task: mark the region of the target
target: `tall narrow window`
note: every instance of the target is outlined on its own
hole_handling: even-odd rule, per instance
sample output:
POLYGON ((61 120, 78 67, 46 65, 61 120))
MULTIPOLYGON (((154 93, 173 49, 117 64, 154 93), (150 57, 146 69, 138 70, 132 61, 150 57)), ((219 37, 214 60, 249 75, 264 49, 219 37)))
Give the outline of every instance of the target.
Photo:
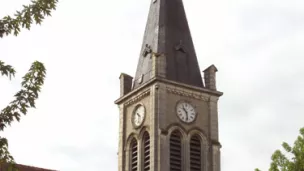
POLYGON ((201 171, 201 144, 200 137, 196 135, 195 135, 191 138, 190 143, 190 171, 201 171))
POLYGON ((138 144, 136 139, 135 138, 131 141, 130 148, 130 161, 131 161, 130 163, 131 171, 138 171, 138 144))
POLYGON ((181 134, 177 131, 176 131, 172 133, 170 139, 170 171, 181 171, 182 169, 182 149, 181 138, 181 134))
POLYGON ((143 138, 143 162, 144 162, 143 166, 143 170, 146 171, 150 171, 150 137, 148 133, 146 132, 145 131, 143 138))

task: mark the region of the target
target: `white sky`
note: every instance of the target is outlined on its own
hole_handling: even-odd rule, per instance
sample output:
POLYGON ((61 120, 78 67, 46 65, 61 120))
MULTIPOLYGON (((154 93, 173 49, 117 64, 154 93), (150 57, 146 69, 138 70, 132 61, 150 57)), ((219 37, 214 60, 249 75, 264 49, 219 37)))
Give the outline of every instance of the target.
MULTIPOLYGON (((149 8, 150 0, 61 0, 52 18, 47 18, 41 26, 34 26, 31 31, 23 30, 18 37, 11 36, 0 39, 0 59, 14 66, 18 73, 12 81, 0 76, 0 108, 4 107, 13 99, 13 95, 19 90, 22 77, 36 59, 43 62, 47 69, 47 78, 37 105, 37 109, 30 110, 27 116, 23 117, 20 123, 15 123, 0 135, 8 138, 11 152, 18 163, 66 171, 95 171, 106 170, 117 171, 118 119, 118 108, 113 103, 119 96, 119 76, 122 71, 134 76, 149 8)), ((257 167, 267 171, 272 153, 284 141, 291 143, 295 140, 299 129, 304 126, 304 90, 303 68, 304 60, 304 0, 229 0, 184 0, 185 6, 201 69, 202 70, 214 63, 219 69, 217 80, 219 90, 225 92, 219 103, 220 129, 220 137, 222 145, 222 171, 250 171, 257 167)), ((0 18, 8 14, 12 15, 31 0, 1 0, 0 18)))

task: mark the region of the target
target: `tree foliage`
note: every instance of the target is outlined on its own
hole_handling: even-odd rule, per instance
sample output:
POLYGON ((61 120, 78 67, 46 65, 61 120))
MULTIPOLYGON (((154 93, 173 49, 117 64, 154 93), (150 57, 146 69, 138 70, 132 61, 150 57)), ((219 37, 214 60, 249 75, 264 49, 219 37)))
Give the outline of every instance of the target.
MULTIPOLYGON (((269 171, 304 171, 304 126, 301 130, 300 128, 300 134, 294 143, 293 147, 288 144, 289 143, 283 142, 282 146, 284 150, 285 150, 287 154, 282 153, 280 150, 276 150, 273 154, 271 158, 272 160, 269 171)), ((255 171, 260 171, 259 169, 255 169, 255 171)))
POLYGON ((23 5, 23 10, 19 11, 18 10, 14 16, 14 17, 9 16, 9 15, 4 17, 0 22, 0 37, 4 37, 3 36, 5 33, 7 35, 13 33, 16 37, 19 33, 21 28, 25 28, 29 30, 34 21, 37 24, 41 24, 42 20, 47 16, 51 16, 51 11, 56 9, 56 5, 58 1, 59 0, 32 0, 32 4, 28 5, 23 5))
MULTIPOLYGON (((35 102, 38 98, 38 95, 44 82, 46 70, 42 62, 35 61, 31 66, 28 72, 24 75, 23 80, 21 84, 21 90, 16 93, 14 100, 9 103, 10 104, 0 111, 0 131, 2 131, 14 121, 20 121, 21 115, 26 115, 29 108, 35 108, 35 102)), ((14 34, 16 37, 20 32, 22 27, 30 30, 32 24, 40 24, 46 16, 51 16, 51 11, 56 9, 56 5, 58 2, 58 0, 32 0, 30 5, 23 5, 23 10, 17 11, 14 17, 8 16, 3 17, 0 21, 0 36, 2 39, 4 35, 14 34)), ((12 155, 8 152, 8 140, 4 137, 0 136, 0 169, 3 163, 14 163, 14 159, 12 155)), ((13 67, 0 60, 0 72, 1 76, 6 76, 10 79, 15 76, 16 72, 13 67)))

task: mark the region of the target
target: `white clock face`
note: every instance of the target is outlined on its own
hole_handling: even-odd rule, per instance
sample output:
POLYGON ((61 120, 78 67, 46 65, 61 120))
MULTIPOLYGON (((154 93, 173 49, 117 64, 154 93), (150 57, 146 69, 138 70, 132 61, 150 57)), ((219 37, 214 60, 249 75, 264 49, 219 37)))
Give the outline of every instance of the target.
POLYGON ((145 118, 145 109, 143 105, 140 105, 136 107, 133 113, 132 117, 132 121, 135 127, 137 127, 141 126, 145 118))
POLYGON ((189 103, 182 101, 184 102, 179 102, 177 105, 176 109, 177 115, 179 118, 181 120, 186 123, 190 123, 194 121, 196 117, 196 115, 197 115, 195 110, 193 106, 189 103))

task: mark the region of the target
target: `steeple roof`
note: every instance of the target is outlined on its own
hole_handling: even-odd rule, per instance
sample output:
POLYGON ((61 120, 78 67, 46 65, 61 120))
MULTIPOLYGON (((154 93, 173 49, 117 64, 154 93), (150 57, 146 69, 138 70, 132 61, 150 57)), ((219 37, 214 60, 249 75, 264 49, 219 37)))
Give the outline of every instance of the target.
POLYGON ((152 79, 152 78, 159 77, 185 84, 200 87, 204 87, 193 43, 184 8, 182 0, 152 0, 149 13, 141 51, 134 80, 133 89, 138 87, 152 79))

